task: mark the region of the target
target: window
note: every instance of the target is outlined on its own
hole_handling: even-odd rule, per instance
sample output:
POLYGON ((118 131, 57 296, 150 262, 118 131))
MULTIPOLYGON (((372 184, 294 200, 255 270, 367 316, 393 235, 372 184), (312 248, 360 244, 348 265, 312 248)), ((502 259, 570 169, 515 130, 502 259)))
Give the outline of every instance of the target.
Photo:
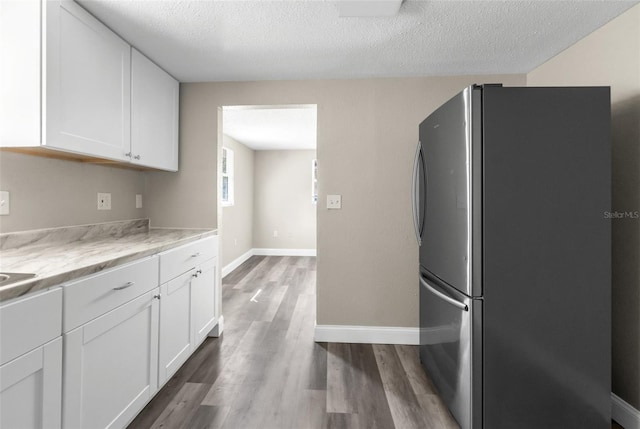
POLYGON ((317 159, 313 159, 312 162, 312 176, 311 174, 312 180, 312 203, 317 205, 318 195, 317 171, 317 159))
POLYGON ((234 155, 233 150, 223 147, 222 152, 222 206, 232 206, 234 203, 234 155))

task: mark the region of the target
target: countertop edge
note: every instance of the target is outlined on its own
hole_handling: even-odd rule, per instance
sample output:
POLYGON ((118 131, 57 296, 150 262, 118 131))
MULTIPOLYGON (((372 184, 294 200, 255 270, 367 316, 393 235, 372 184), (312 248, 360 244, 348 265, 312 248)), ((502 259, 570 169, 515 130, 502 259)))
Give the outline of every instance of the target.
POLYGON ((210 237, 217 236, 217 229, 207 231, 202 231, 188 237, 184 237, 170 242, 161 244, 141 251, 136 251, 126 255, 108 259, 97 263, 86 265, 54 275, 45 277, 36 277, 28 279, 0 288, 0 304, 4 305, 9 301, 40 291, 44 291, 84 277, 140 259, 154 255, 180 246, 191 242, 210 237))

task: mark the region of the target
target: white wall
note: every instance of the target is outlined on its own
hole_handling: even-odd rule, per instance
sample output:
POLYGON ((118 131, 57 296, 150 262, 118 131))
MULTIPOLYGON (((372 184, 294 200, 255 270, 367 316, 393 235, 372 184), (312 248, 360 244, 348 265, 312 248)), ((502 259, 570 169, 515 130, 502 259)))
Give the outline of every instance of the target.
POLYGON ((4 233, 18 231, 142 218, 147 217, 145 185, 146 181, 144 172, 121 168, 1 151, 0 156, 0 189, 10 192, 11 215, 0 217, 0 232, 4 233), (109 192, 112 197, 112 210, 104 211, 97 211, 97 192, 109 192), (143 194, 143 209, 135 209, 135 194, 143 194))
POLYGON ((222 267, 226 266, 253 248, 254 183, 254 165, 255 151, 226 135, 223 135, 223 146, 234 151, 234 206, 224 206, 222 210, 222 217, 219 231, 221 240, 222 267))
POLYGON ((311 175, 312 167, 312 160, 316 158, 316 152, 312 150, 262 150, 256 152, 255 159, 254 248, 272 249, 316 249, 316 206, 312 201, 311 175), (278 236, 274 237, 274 231, 278 231, 278 236))
MULTIPOLYGON (((594 85, 611 86, 612 110, 612 207, 614 211, 626 212, 640 211, 640 4, 636 6, 526 75, 528 85, 537 86, 572 85, 594 85)), ((612 232, 613 363, 613 392, 637 409, 640 409, 640 219, 613 219, 612 232)))

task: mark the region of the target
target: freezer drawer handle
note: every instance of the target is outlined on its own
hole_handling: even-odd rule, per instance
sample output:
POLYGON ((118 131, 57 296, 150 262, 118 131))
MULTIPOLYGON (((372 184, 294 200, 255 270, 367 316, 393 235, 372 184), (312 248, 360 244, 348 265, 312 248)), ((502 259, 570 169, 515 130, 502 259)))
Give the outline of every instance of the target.
POLYGON ((456 300, 446 295, 434 288, 430 285, 420 276, 420 280, 421 284, 427 288, 428 290, 441 299, 454 306, 464 311, 469 311, 467 305, 456 300))

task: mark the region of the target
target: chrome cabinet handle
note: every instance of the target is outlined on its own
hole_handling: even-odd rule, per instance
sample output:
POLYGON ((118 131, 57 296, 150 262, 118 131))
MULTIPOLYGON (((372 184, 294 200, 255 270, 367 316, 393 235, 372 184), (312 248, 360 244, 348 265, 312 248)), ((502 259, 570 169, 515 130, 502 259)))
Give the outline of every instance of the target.
POLYGON ((467 305, 452 298, 439 291, 433 287, 421 276, 419 278, 421 284, 427 288, 431 292, 439 298, 461 310, 465 311, 469 311, 468 307, 467 305))
POLYGON ((152 298, 160 300, 161 299, 161 295, 160 294, 156 294, 152 296, 154 297, 152 298))
POLYGON ((191 255, 192 259, 193 258, 197 257, 201 255, 201 252, 198 252, 191 255))
POLYGON ((137 160, 140 160, 141 159, 141 155, 135 155, 133 158, 137 160))
POLYGON ((134 285, 136 283, 134 282, 127 282, 125 285, 117 287, 114 287, 113 290, 122 290, 130 287, 134 285))
POLYGON ((132 157, 132 153, 130 152, 129 152, 125 154, 125 156, 130 158, 132 157))

